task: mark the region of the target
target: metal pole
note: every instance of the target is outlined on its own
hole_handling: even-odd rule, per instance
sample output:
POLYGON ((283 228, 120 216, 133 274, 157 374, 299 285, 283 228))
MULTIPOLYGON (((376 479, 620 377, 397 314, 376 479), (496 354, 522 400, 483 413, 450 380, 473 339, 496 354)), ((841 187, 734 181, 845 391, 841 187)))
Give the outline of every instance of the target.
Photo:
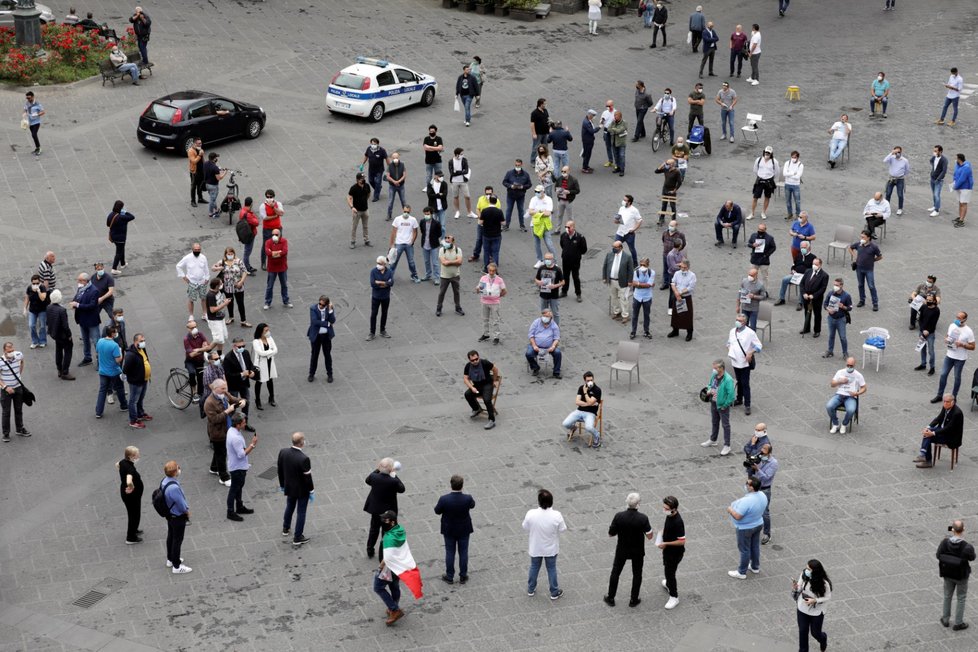
POLYGON ((35 6, 34 0, 18 0, 16 9, 12 12, 14 17, 16 43, 18 47, 31 46, 41 46, 40 22, 39 18, 41 14, 40 10, 35 6))

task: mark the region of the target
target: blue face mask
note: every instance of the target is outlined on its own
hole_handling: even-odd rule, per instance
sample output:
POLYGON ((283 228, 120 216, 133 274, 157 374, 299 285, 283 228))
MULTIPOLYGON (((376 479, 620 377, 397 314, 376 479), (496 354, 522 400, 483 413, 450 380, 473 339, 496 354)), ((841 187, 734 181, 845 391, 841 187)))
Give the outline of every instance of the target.
POLYGON ((811 570, 806 568, 803 572, 803 574, 806 579, 810 579, 812 574, 811 570))
POLYGON ((955 326, 960 327, 961 327, 961 320, 959 319, 955 319, 953 323, 955 326))

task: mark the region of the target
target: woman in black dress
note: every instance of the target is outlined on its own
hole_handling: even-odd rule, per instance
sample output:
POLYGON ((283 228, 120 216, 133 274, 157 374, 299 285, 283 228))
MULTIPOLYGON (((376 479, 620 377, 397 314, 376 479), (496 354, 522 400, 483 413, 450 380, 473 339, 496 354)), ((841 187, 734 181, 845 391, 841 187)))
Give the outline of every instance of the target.
POLYGON ((120 477, 121 484, 120 493, 122 500, 126 507, 128 518, 127 534, 125 543, 130 545, 143 542, 139 535, 143 532, 139 529, 141 513, 141 499, 143 492, 143 484, 140 476, 135 466, 140 457, 138 448, 129 445, 125 450, 124 458, 116 464, 120 477))

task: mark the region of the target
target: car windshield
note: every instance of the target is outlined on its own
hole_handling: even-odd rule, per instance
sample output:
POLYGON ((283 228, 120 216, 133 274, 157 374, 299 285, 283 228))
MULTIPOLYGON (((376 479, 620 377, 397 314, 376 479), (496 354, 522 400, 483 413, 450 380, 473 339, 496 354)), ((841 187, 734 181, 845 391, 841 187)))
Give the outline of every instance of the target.
POLYGON ((169 122, 173 117, 176 111, 176 108, 168 105, 157 103, 152 103, 145 112, 145 117, 165 122, 169 122))
POLYGON ((358 90, 362 88, 364 77, 362 76, 351 73, 340 73, 339 75, 333 83, 333 85, 343 88, 358 90))

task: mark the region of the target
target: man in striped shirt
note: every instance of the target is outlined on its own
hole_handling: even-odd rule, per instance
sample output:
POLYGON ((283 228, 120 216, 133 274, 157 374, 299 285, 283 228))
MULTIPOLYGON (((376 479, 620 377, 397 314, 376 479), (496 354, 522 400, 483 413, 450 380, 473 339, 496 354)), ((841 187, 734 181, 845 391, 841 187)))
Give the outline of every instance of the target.
POLYGON ((24 387, 20 380, 24 366, 24 355, 19 351, 15 351, 13 342, 5 342, 3 346, 3 356, 0 362, 0 405, 2 405, 2 442, 10 442, 10 422, 11 404, 13 404, 13 409, 17 434, 23 437, 30 437, 30 432, 24 427, 22 410, 24 387))
POLYGON ((44 258, 38 265, 38 273, 41 279, 46 285, 49 291, 56 289, 56 277, 53 269, 56 259, 54 252, 47 251, 44 258))

